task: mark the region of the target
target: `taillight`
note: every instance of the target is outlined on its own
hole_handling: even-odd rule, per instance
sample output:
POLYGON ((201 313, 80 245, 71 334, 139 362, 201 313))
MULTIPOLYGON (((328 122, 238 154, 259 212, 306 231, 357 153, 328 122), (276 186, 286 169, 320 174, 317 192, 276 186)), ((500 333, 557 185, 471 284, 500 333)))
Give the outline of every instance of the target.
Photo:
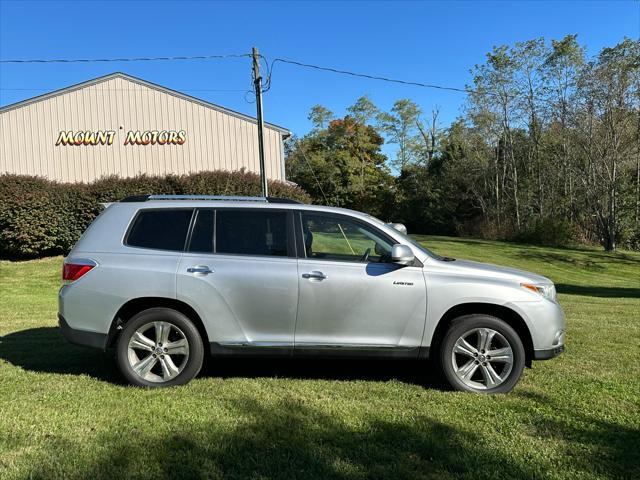
POLYGON ((75 262, 72 260, 69 262, 65 262, 63 265, 62 279, 66 282, 71 282, 76 281, 96 266, 96 263, 92 261, 83 261, 75 262))

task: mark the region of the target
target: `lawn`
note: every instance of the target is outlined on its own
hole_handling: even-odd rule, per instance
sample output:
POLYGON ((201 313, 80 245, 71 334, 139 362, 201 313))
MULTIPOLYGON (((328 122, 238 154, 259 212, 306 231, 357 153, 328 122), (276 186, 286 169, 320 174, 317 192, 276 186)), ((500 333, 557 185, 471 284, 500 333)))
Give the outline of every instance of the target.
POLYGON ((419 237, 439 254, 518 267, 544 274, 555 281, 568 318, 567 353, 552 361, 535 363, 511 394, 491 397, 444 391, 425 365, 416 362, 292 361, 213 361, 204 374, 186 387, 157 391, 123 386, 111 355, 66 344, 56 329, 56 298, 61 268, 61 258, 0 264, 0 478, 194 478, 466 478, 476 480, 492 478, 640 478, 640 253, 607 254, 595 249, 555 249, 487 241, 438 237, 419 237))

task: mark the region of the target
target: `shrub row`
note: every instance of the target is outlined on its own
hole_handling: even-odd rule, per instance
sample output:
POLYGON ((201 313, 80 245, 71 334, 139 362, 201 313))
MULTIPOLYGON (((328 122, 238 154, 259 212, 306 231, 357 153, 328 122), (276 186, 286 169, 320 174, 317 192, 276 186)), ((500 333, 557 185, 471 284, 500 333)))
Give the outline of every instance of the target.
MULTIPOLYGON (((152 176, 143 175, 131 178, 106 177, 89 184, 72 184, 60 183, 37 177, 0 174, 0 258, 30 258, 64 253, 71 248, 85 229, 102 209, 100 203, 117 201, 129 195, 158 194, 186 194, 239 195, 260 196, 260 177, 254 173, 244 172, 209 171, 179 176, 174 175, 152 176)), ((280 181, 269 181, 269 196, 288 198, 310 203, 310 198, 300 187, 280 181)))

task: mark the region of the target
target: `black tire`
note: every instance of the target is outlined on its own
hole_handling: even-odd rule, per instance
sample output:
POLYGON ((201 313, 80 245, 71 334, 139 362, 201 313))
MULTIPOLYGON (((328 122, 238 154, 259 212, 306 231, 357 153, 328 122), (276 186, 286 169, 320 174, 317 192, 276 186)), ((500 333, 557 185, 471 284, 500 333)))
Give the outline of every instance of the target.
MULTIPOLYGON (((473 314, 459 317, 454 320, 444 337, 441 345, 439 358, 441 370, 447 382, 454 390, 487 394, 506 393, 513 389, 521 377, 525 364, 525 351, 522 341, 514 329, 505 322, 493 316, 482 314, 473 314), (491 329, 501 334, 495 336, 496 340, 504 343, 505 339, 512 351, 512 359, 510 370, 505 363, 501 372, 506 373, 501 383, 494 387, 489 387, 483 366, 488 363, 477 362, 486 358, 470 357, 467 362, 472 362, 477 365, 475 372, 466 382, 476 384, 484 383, 484 388, 477 388, 467 383, 459 378, 454 363, 454 358, 456 362, 461 358, 461 363, 466 361, 465 355, 458 355, 454 357, 453 350, 455 345, 459 338, 469 332, 473 332, 476 329, 491 329), (473 378, 479 379, 474 382, 473 378)), ((483 355, 484 351, 477 350, 474 355, 483 355)), ((487 361, 491 365, 502 365, 502 363, 487 361)), ((472 339, 475 333, 470 333, 472 339)))
POLYGON ((119 369, 128 382, 134 385, 142 387, 160 388, 184 385, 197 376, 203 366, 204 350, 202 339, 197 328, 189 318, 180 312, 167 308, 151 308, 137 314, 127 322, 119 337, 117 348, 117 361, 119 369), (175 377, 160 381, 149 381, 137 374, 129 363, 129 343, 132 337, 138 329, 152 322, 165 322, 171 325, 174 336, 177 331, 183 335, 188 344, 188 355, 176 357, 183 359, 182 370, 175 377))

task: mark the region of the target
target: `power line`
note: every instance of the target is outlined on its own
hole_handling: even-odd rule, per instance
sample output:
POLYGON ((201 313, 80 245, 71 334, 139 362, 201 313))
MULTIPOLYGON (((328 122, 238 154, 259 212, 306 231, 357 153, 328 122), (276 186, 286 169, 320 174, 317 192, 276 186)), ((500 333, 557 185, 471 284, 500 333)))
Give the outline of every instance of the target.
POLYGON ((249 57, 252 55, 248 53, 244 54, 209 55, 197 56, 176 56, 154 57, 113 58, 91 59, 20 59, 0 60, 0 63, 16 63, 20 64, 31 63, 94 63, 117 62, 157 61, 192 60, 206 60, 217 59, 238 58, 249 57))
POLYGON ((333 68, 334 67, 325 67, 282 58, 275 58, 271 63, 269 74, 267 81, 267 88, 270 88, 271 80, 274 65, 278 62, 285 63, 306 68, 313 69, 346 75, 393 83, 415 86, 426 88, 436 89, 466 93, 472 93, 473 90, 462 88, 445 86, 412 81, 403 80, 380 76, 355 72, 333 68))
MULTIPOLYGON (((273 69, 276 63, 284 63, 304 68, 312 69, 367 79, 411 86, 457 92, 467 94, 476 92, 472 89, 462 88, 405 80, 377 75, 356 72, 302 62, 284 58, 275 58, 269 63, 264 55, 259 55, 265 62, 267 74, 263 92, 267 92, 271 87, 273 69)), ((186 56, 142 57, 87 59, 22 59, 0 60, 4 64, 32 64, 71 63, 96 63, 119 62, 158 61, 197 60, 204 60, 252 57, 251 52, 241 54, 186 56)))

